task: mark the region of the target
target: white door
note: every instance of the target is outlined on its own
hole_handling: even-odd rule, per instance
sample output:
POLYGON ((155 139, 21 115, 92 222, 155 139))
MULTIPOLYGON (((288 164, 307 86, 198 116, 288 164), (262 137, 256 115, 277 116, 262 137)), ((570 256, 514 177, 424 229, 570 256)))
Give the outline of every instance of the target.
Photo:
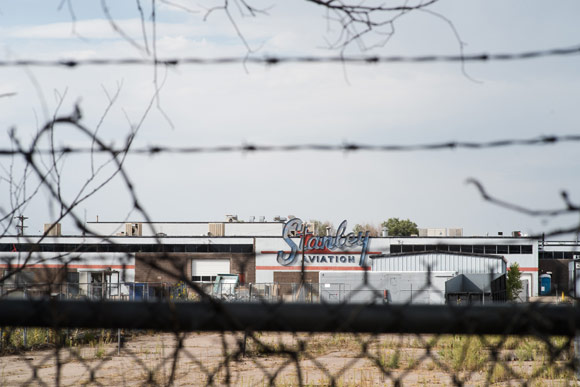
POLYGON ((229 259, 193 259, 192 262, 192 281, 197 282, 210 282, 215 281, 217 274, 230 274, 230 263, 229 259))

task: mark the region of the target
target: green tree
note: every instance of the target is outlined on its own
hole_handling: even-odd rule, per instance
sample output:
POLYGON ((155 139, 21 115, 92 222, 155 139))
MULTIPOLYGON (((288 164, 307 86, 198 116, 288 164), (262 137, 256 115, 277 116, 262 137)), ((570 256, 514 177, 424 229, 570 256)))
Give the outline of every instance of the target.
POLYGON ((418 231, 417 224, 409 220, 410 219, 401 220, 398 218, 390 218, 381 224, 382 227, 387 227, 389 236, 405 236, 418 235, 418 231))
POLYGON ((332 223, 328 221, 310 220, 309 223, 313 224, 313 228, 312 230, 309 226, 309 231, 314 232, 312 233, 316 236, 323 236, 332 235, 335 229, 332 223))
POLYGON ((515 301, 518 297, 519 292, 523 289, 523 285, 521 279, 521 274, 518 263, 514 263, 510 265, 509 270, 507 274, 506 286, 507 290, 507 296, 509 301, 515 301))
POLYGON ((376 237, 380 235, 380 232, 379 227, 369 223, 364 223, 366 224, 356 224, 353 228, 353 232, 356 234, 360 233, 358 232, 363 232, 363 234, 369 231, 370 233, 369 235, 372 237, 376 237))

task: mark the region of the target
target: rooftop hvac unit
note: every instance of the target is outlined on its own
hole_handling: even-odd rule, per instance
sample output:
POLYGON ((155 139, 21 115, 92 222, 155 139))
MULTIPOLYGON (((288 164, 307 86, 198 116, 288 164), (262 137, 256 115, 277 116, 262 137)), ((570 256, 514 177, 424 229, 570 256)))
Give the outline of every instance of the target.
POLYGON ((255 216, 250 216, 249 222, 253 223, 254 221, 255 223, 255 216))
POLYGON ((265 222, 265 216, 259 216, 259 222, 265 222))
POLYGON ((463 229, 461 228, 452 228, 448 229, 448 236, 453 237, 459 237, 463 236, 463 229))
POLYGON ((54 224, 44 224, 44 233, 48 236, 61 236, 61 225, 60 223, 56 223, 54 224))
POLYGON ((277 216, 273 218, 274 221, 281 222, 285 222, 287 220, 286 217, 277 216))
POLYGON ((225 234, 225 224, 223 223, 209 223, 209 229, 208 236, 224 236, 225 234))
POLYGON ((128 236, 142 236, 142 223, 126 223, 125 226, 125 235, 128 236))

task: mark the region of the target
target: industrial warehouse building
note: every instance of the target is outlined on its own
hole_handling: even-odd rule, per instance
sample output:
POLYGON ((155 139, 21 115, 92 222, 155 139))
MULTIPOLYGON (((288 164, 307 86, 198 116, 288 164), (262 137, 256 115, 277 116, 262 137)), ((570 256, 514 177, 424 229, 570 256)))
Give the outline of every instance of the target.
MULTIPOLYGON (((285 219, 270 222, 260 221, 240 222, 233 216, 222 222, 90 222, 86 224, 87 232, 96 236, 66 236, 56 232, 50 236, 8 236, 0 238, 0 268, 5 274, 26 263, 25 269, 8 281, 30 283, 117 283, 116 294, 130 291, 120 283, 143 283, 174 284, 179 278, 201 283, 212 283, 219 274, 237 274, 241 283, 303 283, 320 284, 321 288, 332 290, 332 284, 338 281, 345 284, 358 281, 366 273, 389 282, 385 273, 397 273, 397 282, 422 287, 414 278, 424 278, 429 269, 435 276, 445 272, 446 280, 437 284, 439 293, 471 293, 481 292, 484 297, 492 297, 491 283, 501 276, 512 263, 518 263, 527 287, 525 291, 528 297, 539 294, 539 268, 542 262, 564 260, 560 255, 569 254, 572 258, 580 256, 577 244, 558 245, 532 238, 516 236, 474 237, 452 236, 390 237, 357 238, 343 230, 343 234, 329 238, 303 238, 295 233, 284 236, 286 224, 285 219), (488 284, 482 284, 477 275, 487 276, 488 284), (446 283, 457 276, 463 276, 451 283, 446 283)), ((384 283, 377 283, 375 288, 387 293, 393 303, 403 300, 395 294, 405 292, 402 287, 388 289, 384 283)))

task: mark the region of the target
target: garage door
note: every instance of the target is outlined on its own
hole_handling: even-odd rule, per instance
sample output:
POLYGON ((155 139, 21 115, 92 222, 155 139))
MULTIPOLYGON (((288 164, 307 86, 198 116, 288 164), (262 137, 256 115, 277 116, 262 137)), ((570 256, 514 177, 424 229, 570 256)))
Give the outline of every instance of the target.
POLYGON ((217 274, 230 274, 230 259, 193 259, 192 262, 192 281, 201 282, 208 282, 215 281, 217 274))

